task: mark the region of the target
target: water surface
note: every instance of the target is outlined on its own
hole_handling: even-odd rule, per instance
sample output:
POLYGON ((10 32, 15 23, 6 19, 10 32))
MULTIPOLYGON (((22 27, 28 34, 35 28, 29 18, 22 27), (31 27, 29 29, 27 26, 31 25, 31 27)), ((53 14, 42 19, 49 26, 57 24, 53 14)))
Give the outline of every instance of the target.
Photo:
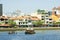
POLYGON ((8 32, 0 32, 0 40, 60 40, 60 30, 39 30, 41 31, 36 31, 35 30, 36 34, 24 34, 25 31, 16 31, 17 34, 8 34, 8 32))

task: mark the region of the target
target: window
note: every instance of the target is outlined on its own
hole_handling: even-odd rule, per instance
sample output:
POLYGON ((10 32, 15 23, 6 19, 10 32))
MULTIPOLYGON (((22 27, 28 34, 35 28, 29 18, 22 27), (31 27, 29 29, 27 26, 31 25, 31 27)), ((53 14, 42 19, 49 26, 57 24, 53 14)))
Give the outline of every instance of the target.
POLYGON ((51 24, 53 22, 48 22, 51 24))
POLYGON ((31 20, 27 21, 30 22, 31 22, 31 20))
POLYGON ((22 23, 25 24, 25 22, 22 23))
POLYGON ((3 17, 2 19, 1 17, 1 21, 4 21, 3 17))
POLYGON ((45 22, 48 23, 48 22, 49 21, 45 22))
POLYGON ((44 17, 43 15, 42 17, 44 17))
POLYGON ((43 18, 42 20, 44 20, 43 18))
POLYGON ((55 10, 55 14, 56 16, 56 12, 55 10))
POLYGON ((24 20, 27 21, 27 19, 24 20))
POLYGON ((21 18, 19 21, 23 21, 21 18))
POLYGON ((20 22, 19 23, 20 25, 20 22))
POLYGON ((48 19, 51 20, 53 19, 48 19))

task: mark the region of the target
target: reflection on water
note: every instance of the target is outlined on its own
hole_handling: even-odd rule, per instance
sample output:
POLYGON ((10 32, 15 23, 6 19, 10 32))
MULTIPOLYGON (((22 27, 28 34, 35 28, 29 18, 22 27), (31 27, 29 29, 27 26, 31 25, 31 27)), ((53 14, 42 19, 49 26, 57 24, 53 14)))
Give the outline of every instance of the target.
POLYGON ((60 30, 39 30, 41 31, 36 31, 35 30, 36 34, 30 34, 32 35, 27 34, 29 35, 24 34, 25 31, 16 31, 17 34, 8 34, 8 32, 0 32, 0 40, 60 40, 60 30))

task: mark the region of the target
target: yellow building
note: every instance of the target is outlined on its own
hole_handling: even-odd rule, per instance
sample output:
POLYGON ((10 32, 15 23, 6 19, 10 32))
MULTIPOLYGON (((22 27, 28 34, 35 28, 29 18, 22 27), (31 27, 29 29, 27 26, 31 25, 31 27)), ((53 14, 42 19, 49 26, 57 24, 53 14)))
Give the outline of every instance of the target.
POLYGON ((58 16, 54 15, 51 15, 50 18, 52 18, 53 21, 57 22, 59 20, 58 16))
POLYGON ((58 7, 54 7, 52 10, 52 15, 50 16, 53 20, 54 21, 59 22, 60 18, 60 6, 58 7))

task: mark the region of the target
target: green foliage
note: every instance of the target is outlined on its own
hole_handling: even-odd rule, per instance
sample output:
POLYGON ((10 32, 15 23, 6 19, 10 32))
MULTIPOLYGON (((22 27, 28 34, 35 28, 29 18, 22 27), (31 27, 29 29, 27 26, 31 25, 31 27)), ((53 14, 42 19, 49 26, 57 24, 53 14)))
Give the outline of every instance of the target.
POLYGON ((40 9, 38 9, 37 12, 40 12, 40 9))
POLYGON ((2 21, 1 23, 0 21, 0 24, 6 23, 2 21))
POLYGON ((39 21, 33 22, 33 24, 39 26, 37 25, 42 25, 44 22, 40 20, 39 21))
POLYGON ((16 24, 17 23, 12 20, 9 20, 8 22, 11 26, 15 26, 16 24))
POLYGON ((14 26, 14 28, 17 28, 17 26, 14 26))
POLYGON ((39 9, 37 10, 38 14, 43 13, 41 14, 45 14, 45 10, 41 10, 39 9))
POLYGON ((2 24, 1 21, 0 24, 2 24))
POLYGON ((60 24, 60 22, 54 22, 56 23, 52 23, 55 24, 60 24))

